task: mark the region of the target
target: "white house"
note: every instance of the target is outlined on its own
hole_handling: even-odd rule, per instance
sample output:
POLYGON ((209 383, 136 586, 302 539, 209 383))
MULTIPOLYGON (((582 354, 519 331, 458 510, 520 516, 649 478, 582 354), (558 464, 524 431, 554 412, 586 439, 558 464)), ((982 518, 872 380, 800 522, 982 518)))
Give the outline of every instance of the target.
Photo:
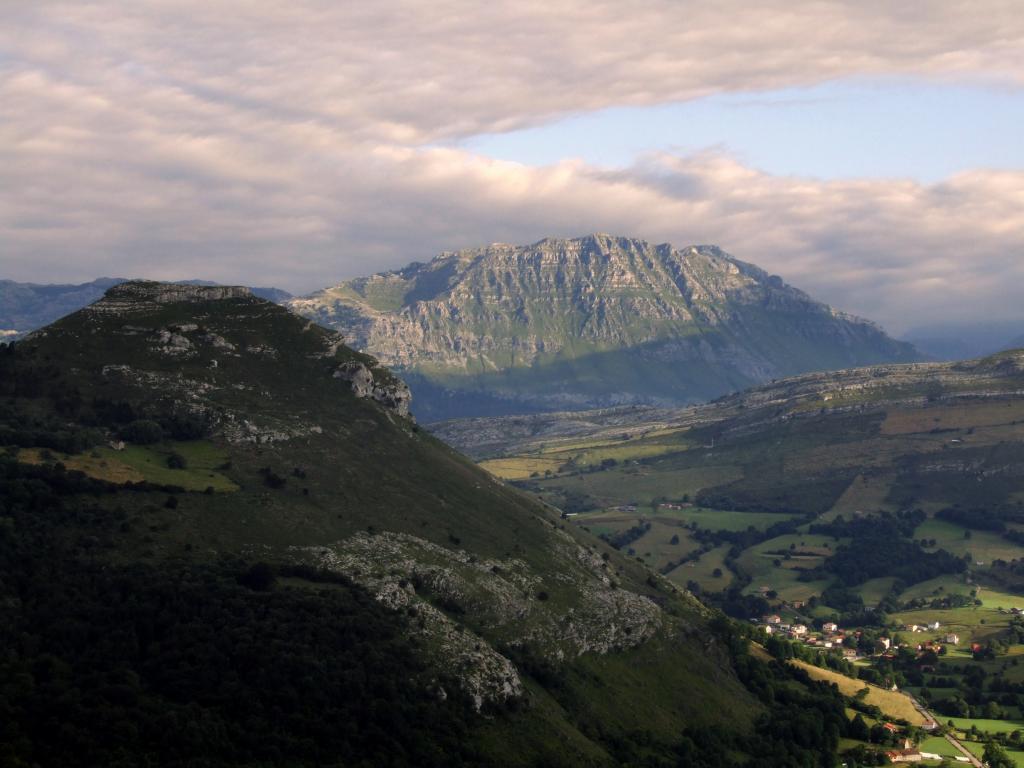
POLYGON ((837 624, 832 622, 827 622, 823 624, 822 628, 824 632, 831 633, 837 632, 839 628, 837 624))
POLYGON ((793 626, 791 631, 795 635, 805 635, 807 632, 807 627, 802 624, 798 624, 793 626))
POLYGON ((940 627, 940 623, 939 621, 936 621, 932 622, 927 625, 929 630, 938 630, 940 627))
POLYGON ((946 634, 945 638, 945 642, 948 644, 955 645, 959 644, 959 638, 957 634, 951 632, 946 634))

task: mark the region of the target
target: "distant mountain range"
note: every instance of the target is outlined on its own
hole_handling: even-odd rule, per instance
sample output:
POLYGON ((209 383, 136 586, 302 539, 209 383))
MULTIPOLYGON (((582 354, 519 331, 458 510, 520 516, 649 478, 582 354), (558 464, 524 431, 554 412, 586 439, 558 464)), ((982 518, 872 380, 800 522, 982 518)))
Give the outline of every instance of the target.
POLYGON ((628 403, 675 405, 697 402, 780 377, 805 372, 921 359, 913 345, 892 339, 876 324, 835 310, 755 266, 736 259, 714 246, 676 247, 598 234, 575 239, 547 239, 525 246, 499 244, 441 255, 430 262, 348 281, 287 303, 293 310, 341 331, 348 342, 401 372, 416 394, 418 417, 428 420, 475 415, 492 415, 607 406, 628 403))
MULTIPOLYGON (((101 277, 90 282, 79 284, 39 284, 0 280, 0 337, 17 337, 48 324, 102 298, 107 289, 128 281, 124 278, 101 277)), ((281 304, 292 297, 288 292, 275 288, 253 288, 253 294, 281 304)), ((210 281, 191 280, 182 282, 194 285, 216 285, 210 281)))

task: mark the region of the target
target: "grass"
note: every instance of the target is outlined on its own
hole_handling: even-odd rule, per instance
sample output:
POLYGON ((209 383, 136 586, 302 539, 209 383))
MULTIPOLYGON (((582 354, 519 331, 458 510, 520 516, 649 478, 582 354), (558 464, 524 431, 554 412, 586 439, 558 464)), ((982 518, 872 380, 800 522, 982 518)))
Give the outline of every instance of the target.
POLYGON ((39 449, 23 449, 18 454, 18 461, 34 464, 44 463, 47 453, 70 470, 76 470, 94 478, 118 484, 135 483, 144 481, 156 484, 180 486, 187 491, 204 491, 208 486, 219 492, 237 491, 239 486, 218 470, 227 460, 227 452, 208 441, 183 441, 150 446, 130 445, 120 452, 108 447, 101 447, 82 454, 71 455, 39 449), (173 469, 168 466, 168 459, 174 453, 184 458, 186 466, 182 469, 173 469))
POLYGON ((732 581, 734 575, 726 566, 724 561, 729 549, 729 545, 723 545, 706 552, 698 561, 683 564, 669 573, 668 578, 678 584, 685 587, 690 580, 698 583, 703 591, 710 592, 719 592, 728 588, 732 581), (722 575, 717 577, 713 575, 716 569, 721 569, 722 575))
POLYGON ((892 475, 885 473, 859 474, 831 509, 822 516, 823 520, 830 521, 841 515, 848 519, 857 511, 891 510, 892 506, 887 500, 887 496, 891 488, 892 475))
POLYGON ((817 667, 802 661, 794 660, 790 663, 805 670, 812 679, 835 684, 844 696, 853 697, 866 686, 869 691, 865 699, 866 703, 877 706, 890 719, 902 719, 914 725, 921 725, 926 721, 913 706, 908 696, 900 692, 890 691, 869 684, 861 680, 851 678, 834 671, 817 667))
POLYGON ((948 757, 955 757, 961 754, 948 740, 940 736, 932 736, 922 740, 918 745, 920 751, 936 754, 948 757))
POLYGON ((975 588, 964 582, 963 576, 955 575, 944 575, 910 586, 900 594, 900 599, 904 601, 921 598, 929 599, 954 594, 967 595, 975 588))
POLYGON ((543 457, 509 457, 479 462, 479 466, 498 477, 507 480, 520 480, 528 478, 535 473, 543 476, 546 472, 557 473, 563 462, 559 459, 543 457))
POLYGON ((1021 547, 1017 546, 995 533, 984 531, 970 531, 970 538, 965 538, 966 528, 945 520, 935 519, 928 519, 915 530, 914 537, 918 539, 935 539, 937 548, 944 549, 958 556, 970 553, 974 562, 983 564, 987 568, 994 559, 1012 560, 1022 555, 1021 547))
POLYGON ((854 590, 860 595, 866 606, 872 607, 876 606, 885 597, 890 594, 893 585, 896 581, 896 577, 880 577, 865 582, 854 590))
POLYGON ((842 541, 828 536, 796 533, 779 536, 749 548, 742 553, 737 562, 738 568, 752 579, 747 593, 757 593, 763 586, 776 591, 781 600, 805 600, 814 595, 819 595, 831 580, 808 582, 800 581, 801 570, 815 567, 823 562, 825 557, 842 541), (779 566, 773 565, 776 560, 780 562, 779 566), (784 559, 787 552, 791 559, 784 559))
POLYGON ((1011 720, 981 719, 937 716, 940 722, 944 724, 951 720, 957 729, 965 732, 974 726, 980 731, 993 734, 1002 733, 1009 733, 1016 730, 1024 730, 1024 722, 1011 720))
POLYGON ((655 569, 659 569, 670 562, 676 561, 696 549, 698 545, 691 538, 688 532, 677 524, 668 524, 658 519, 652 519, 650 530, 638 539, 629 545, 629 549, 633 550, 637 556, 642 557, 647 565, 655 569), (678 543, 671 544, 673 537, 678 537, 678 543))
POLYGON ((657 514, 678 519, 685 523, 696 523, 699 528, 711 530, 742 531, 751 528, 763 531, 775 523, 793 519, 792 515, 772 513, 758 513, 693 507, 679 510, 657 508, 657 514))
POLYGON ((607 470, 537 481, 542 492, 557 493, 569 492, 582 494, 592 499, 594 509, 630 503, 650 506, 656 498, 681 499, 685 494, 694 497, 700 490, 717 486, 743 477, 742 469, 734 466, 709 465, 663 471, 658 465, 636 464, 623 464, 607 470))

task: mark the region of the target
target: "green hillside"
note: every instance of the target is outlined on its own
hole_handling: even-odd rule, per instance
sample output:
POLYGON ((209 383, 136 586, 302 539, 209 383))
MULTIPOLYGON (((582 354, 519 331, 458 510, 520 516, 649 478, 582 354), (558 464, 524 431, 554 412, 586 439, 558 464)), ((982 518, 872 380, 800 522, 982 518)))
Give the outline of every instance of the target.
POLYGON ((442 255, 428 263, 349 281, 288 303, 294 310, 342 332, 352 343, 401 373, 416 393, 420 416, 432 421, 444 418, 582 408, 633 402, 679 404, 701 401, 782 376, 808 371, 917 359, 912 346, 895 341, 871 323, 833 310, 754 266, 735 259, 712 245, 681 249, 605 234, 575 239, 546 239, 528 246, 497 245, 442 255))
POLYGON ((843 713, 832 693, 807 684, 793 688, 786 672, 750 658, 737 630, 637 561, 559 519, 549 507, 497 481, 415 425, 404 385, 369 357, 345 348, 337 336, 243 290, 130 282, 109 290, 105 298, 14 345, 0 347, 0 545, 0 756, 10 765, 670 765, 724 766, 765 749, 816 763, 834 749, 834 730, 819 728, 821 741, 795 742, 780 719, 806 709, 843 713), (774 684, 787 704, 765 705, 774 684))

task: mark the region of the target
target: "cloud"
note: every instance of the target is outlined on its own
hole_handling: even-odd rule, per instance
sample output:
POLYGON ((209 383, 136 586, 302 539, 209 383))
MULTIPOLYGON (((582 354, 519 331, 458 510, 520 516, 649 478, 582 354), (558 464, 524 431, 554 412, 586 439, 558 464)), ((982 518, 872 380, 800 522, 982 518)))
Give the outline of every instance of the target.
POLYGON ((51 281, 110 274, 270 283, 304 291, 347 277, 430 257, 441 250, 500 240, 515 242, 601 230, 684 244, 713 241, 842 307, 900 326, 922 319, 1017 311, 1011 288, 1024 274, 1024 177, 1016 172, 976 171, 928 187, 902 180, 831 182, 768 176, 723 154, 646 156, 629 169, 610 171, 571 161, 536 169, 435 145, 473 135, 542 123, 560 115, 625 104, 657 104, 725 91, 756 91, 853 76, 909 75, 940 79, 981 78, 1018 89, 1024 82, 1024 19, 1016 2, 930 3, 908 11, 883 2, 758 3, 442 2, 345 3, 169 0, 41 2, 0 5, 0 258, 5 277, 51 281))

